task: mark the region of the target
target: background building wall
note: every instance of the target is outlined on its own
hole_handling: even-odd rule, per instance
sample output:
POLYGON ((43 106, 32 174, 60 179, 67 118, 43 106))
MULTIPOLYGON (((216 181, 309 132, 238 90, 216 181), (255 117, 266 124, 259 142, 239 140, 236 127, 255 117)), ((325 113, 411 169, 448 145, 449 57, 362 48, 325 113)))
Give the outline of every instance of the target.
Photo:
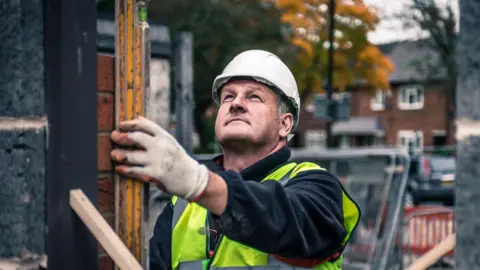
POLYGON ((403 110, 398 107, 399 93, 399 87, 404 85, 393 85, 391 95, 387 97, 385 109, 377 111, 372 110, 371 105, 372 92, 366 89, 359 89, 352 91, 352 97, 351 116, 366 116, 377 117, 382 124, 385 130, 385 138, 386 143, 393 145, 397 144, 397 131, 404 130, 423 131, 424 145, 429 146, 433 145, 433 130, 446 130, 446 117, 447 103, 444 89, 441 84, 427 84, 424 88, 424 104, 423 108, 416 110, 403 110))

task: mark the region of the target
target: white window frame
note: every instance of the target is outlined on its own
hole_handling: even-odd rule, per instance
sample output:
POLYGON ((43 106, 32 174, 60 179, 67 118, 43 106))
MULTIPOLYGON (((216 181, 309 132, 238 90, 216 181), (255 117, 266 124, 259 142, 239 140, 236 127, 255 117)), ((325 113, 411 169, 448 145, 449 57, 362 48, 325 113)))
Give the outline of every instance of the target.
POLYGON ((351 147, 350 144, 350 137, 347 135, 341 135, 340 138, 340 144, 339 148, 344 149, 350 148, 351 147))
POLYGON ((399 146, 408 148, 409 152, 418 152, 422 151, 424 144, 423 132, 421 131, 405 130, 399 130, 397 134, 397 145, 399 146), (411 142, 413 144, 413 148, 409 147, 411 142))
POLYGON ((305 147, 308 148, 326 148, 326 134, 324 130, 306 130, 304 135, 305 147))
POLYGON ((418 110, 423 108, 424 106, 424 99, 425 93, 424 86, 419 84, 415 85, 409 85, 400 87, 398 93, 398 103, 399 109, 404 110, 418 110), (414 102, 410 102, 409 100, 409 96, 413 96, 415 100, 414 102), (403 99, 404 95, 406 98, 405 102, 403 99))
POLYGON ((376 147, 385 145, 385 134, 383 133, 380 133, 376 134, 373 138, 373 142, 372 146, 376 147))
POLYGON ((447 134, 445 130, 432 130, 433 137, 434 136, 446 136, 447 134))
POLYGON ((385 105, 388 94, 388 92, 387 90, 377 89, 375 92, 373 97, 371 98, 370 105, 372 111, 381 111, 385 109, 385 105))

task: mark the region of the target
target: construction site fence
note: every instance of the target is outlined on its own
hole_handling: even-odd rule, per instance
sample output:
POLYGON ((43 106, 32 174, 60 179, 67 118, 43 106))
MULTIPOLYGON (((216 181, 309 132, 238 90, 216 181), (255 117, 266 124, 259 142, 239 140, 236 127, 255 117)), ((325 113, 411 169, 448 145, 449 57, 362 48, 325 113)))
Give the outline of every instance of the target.
MULTIPOLYGON (((455 213, 453 208, 449 207, 439 206, 422 205, 420 206, 405 207, 404 212, 404 218, 402 224, 401 231, 397 234, 396 243, 398 253, 397 258, 401 264, 401 268, 408 268, 416 260, 446 239, 450 235, 455 234, 455 213), (401 248, 398 247, 401 242, 401 248)), ((434 269, 452 269, 455 267, 454 258, 454 250, 451 250, 435 263, 434 269)))

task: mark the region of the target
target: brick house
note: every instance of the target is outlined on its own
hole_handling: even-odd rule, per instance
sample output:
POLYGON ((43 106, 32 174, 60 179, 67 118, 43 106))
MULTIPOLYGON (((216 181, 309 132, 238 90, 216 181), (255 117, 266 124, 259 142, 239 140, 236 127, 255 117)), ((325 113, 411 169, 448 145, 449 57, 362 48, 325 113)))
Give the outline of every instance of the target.
MULTIPOLYGON (((347 90, 347 94, 351 96, 351 118, 347 121, 339 121, 334 123, 332 129, 337 146, 344 147, 382 145, 404 145, 416 149, 420 149, 425 146, 436 146, 453 144, 453 124, 448 120, 448 110, 452 108, 447 96, 448 87, 445 69, 441 68, 433 72, 432 67, 441 67, 438 55, 423 45, 424 40, 418 41, 409 41, 380 45, 380 49, 395 63, 396 70, 389 78, 392 89, 372 89, 368 86, 360 84, 347 90)), ((324 121, 313 119, 313 96, 309 96, 303 100, 300 123, 296 133, 296 139, 292 142, 292 146, 301 147, 324 146, 326 141, 324 121)))

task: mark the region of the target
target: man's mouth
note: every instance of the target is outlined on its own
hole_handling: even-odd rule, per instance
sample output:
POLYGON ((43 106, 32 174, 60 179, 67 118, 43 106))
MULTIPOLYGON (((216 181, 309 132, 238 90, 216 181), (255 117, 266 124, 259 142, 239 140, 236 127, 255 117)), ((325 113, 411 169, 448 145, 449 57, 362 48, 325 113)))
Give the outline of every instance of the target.
POLYGON ((234 119, 230 119, 227 123, 227 125, 231 123, 236 121, 240 121, 248 124, 248 122, 243 119, 239 118, 232 118, 234 119))

